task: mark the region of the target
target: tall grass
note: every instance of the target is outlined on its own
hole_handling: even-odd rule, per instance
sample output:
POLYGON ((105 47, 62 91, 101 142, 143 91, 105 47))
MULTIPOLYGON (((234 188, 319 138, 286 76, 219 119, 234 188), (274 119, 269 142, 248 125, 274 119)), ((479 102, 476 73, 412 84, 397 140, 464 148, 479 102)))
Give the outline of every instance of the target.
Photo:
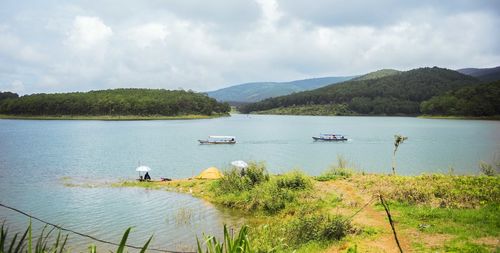
MULTIPOLYGON (((56 253, 71 252, 65 247, 68 239, 68 235, 63 236, 59 230, 55 238, 51 235, 55 231, 55 227, 47 231, 47 225, 43 228, 37 240, 35 241, 32 235, 32 226, 30 221, 29 225, 23 234, 15 233, 12 238, 8 239, 9 233, 7 226, 6 227, 4 222, 1 227, 0 236, 0 253, 56 253)), ((125 232, 117 248, 116 253, 124 253, 126 249, 126 244, 131 228, 128 228, 125 232)), ((148 241, 143 246, 139 253, 145 253, 152 239, 151 236, 148 241)), ((93 253, 97 252, 97 247, 91 244, 88 248, 88 252, 93 253)))
POLYGON ((324 172, 319 176, 315 177, 316 180, 321 181, 326 181, 338 179, 343 179, 351 177, 354 173, 355 172, 354 165, 342 155, 337 155, 337 163, 331 166, 324 172))
POLYGON ((204 240, 205 247, 202 247, 202 245, 197 238, 197 252, 200 253, 250 253, 254 252, 251 247, 250 242, 248 235, 248 226, 243 226, 236 237, 229 234, 228 230, 226 225, 224 225, 224 234, 222 242, 213 236, 205 236, 205 242, 204 240), (205 251, 202 249, 205 248, 205 251))

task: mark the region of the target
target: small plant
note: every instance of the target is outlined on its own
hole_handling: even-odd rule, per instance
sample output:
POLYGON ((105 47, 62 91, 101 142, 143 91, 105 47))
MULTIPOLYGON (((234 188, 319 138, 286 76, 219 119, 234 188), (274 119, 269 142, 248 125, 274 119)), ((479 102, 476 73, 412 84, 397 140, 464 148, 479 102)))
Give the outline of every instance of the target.
POLYGON ((203 249, 198 239, 197 240, 197 252, 200 253, 250 253, 254 252, 250 246, 250 242, 248 236, 248 226, 243 226, 236 237, 229 234, 228 230, 226 225, 224 225, 224 237, 222 241, 219 240, 213 236, 205 236, 205 252, 203 249))
POLYGON ((401 145, 404 141, 408 139, 408 137, 404 136, 398 134, 393 137, 395 138, 394 145, 393 158, 392 171, 394 176, 396 174, 395 170, 396 166, 396 153, 398 149, 399 145, 401 145))
POLYGON ((496 162, 496 166, 494 166, 491 164, 484 162, 485 161, 480 161, 479 166, 481 172, 487 176, 494 176, 499 174, 500 168, 500 163, 498 162, 496 162))

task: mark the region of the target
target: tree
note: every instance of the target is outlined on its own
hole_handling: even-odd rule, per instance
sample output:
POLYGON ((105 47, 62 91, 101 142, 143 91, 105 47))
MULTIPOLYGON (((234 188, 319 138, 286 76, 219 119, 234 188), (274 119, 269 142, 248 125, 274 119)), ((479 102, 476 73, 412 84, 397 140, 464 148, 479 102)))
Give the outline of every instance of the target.
POLYGON ((393 137, 395 138, 394 145, 393 158, 392 165, 392 169, 393 175, 395 175, 396 161, 396 153, 400 144, 401 144, 406 140, 409 138, 398 134, 393 137))

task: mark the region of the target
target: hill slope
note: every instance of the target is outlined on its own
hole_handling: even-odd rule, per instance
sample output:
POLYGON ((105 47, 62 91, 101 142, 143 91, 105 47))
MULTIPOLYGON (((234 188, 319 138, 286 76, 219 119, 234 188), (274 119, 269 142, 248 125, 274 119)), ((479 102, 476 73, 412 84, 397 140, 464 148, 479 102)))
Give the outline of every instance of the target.
POLYGON ((456 70, 460 73, 475 77, 483 81, 490 82, 500 80, 500 66, 492 68, 467 68, 456 70))
POLYGON ((288 82, 259 82, 240 84, 213 91, 207 92, 207 95, 220 101, 243 102, 256 102, 267 98, 280 96, 302 91, 315 89, 323 86, 348 80, 353 77, 325 77, 323 78, 317 78, 300 80, 288 82))
POLYGON ((477 79, 451 70, 434 67, 435 68, 421 68, 379 78, 366 80, 354 80, 327 86, 314 90, 302 92, 280 97, 267 99, 257 103, 249 104, 239 108, 244 113, 271 110, 279 110, 286 115, 288 110, 293 114, 304 110, 304 114, 318 114, 314 113, 321 109, 321 115, 351 114, 394 115, 402 114, 413 115, 420 113, 420 103, 434 96, 439 95, 451 90, 478 83, 477 79))
POLYGON ((402 72, 397 70, 391 69, 384 69, 376 71, 351 79, 354 80, 367 80, 380 78, 388 76, 395 75, 400 73, 402 72))
POLYGON ((457 90, 451 91, 442 95, 436 96, 427 101, 422 102, 421 107, 422 113, 430 115, 446 115, 469 116, 489 116, 500 115, 500 81, 496 81, 496 82, 464 87, 457 90))
POLYGON ((105 90, 85 92, 64 93, 52 94, 39 94, 27 95, 17 98, 8 98, 0 101, 0 113, 10 115, 50 116, 55 115, 90 115, 94 116, 111 115, 153 115, 170 116, 223 114, 228 113, 230 109, 229 105, 220 103, 214 99, 210 98, 203 94, 186 91, 155 89, 115 89, 113 90, 105 90))

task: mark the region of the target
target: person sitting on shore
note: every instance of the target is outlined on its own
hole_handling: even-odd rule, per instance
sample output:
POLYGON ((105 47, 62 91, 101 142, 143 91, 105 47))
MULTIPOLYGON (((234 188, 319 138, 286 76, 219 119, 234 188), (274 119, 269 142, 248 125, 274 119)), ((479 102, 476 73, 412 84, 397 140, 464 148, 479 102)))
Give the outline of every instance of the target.
POLYGON ((151 180, 151 178, 148 172, 146 172, 146 174, 144 176, 144 180, 149 181, 151 180))

